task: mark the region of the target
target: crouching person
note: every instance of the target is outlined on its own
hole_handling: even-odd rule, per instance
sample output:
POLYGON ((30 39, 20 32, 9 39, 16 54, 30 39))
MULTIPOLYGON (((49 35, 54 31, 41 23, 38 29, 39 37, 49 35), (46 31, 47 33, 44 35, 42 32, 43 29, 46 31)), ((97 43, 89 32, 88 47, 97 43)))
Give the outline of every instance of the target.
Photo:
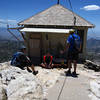
POLYGON ((38 74, 38 71, 35 71, 34 66, 28 56, 26 56, 26 48, 27 47, 23 46, 19 49, 21 50, 19 51, 13 55, 13 57, 11 61, 11 65, 18 67, 22 69, 24 69, 24 67, 27 67, 27 70, 31 72, 32 69, 32 71, 34 75, 38 74), (31 70, 30 69, 31 67, 31 70))
POLYGON ((42 66, 44 68, 50 68, 48 69, 53 68, 53 62, 52 64, 53 56, 51 56, 49 52, 47 54, 43 56, 43 63, 39 66, 42 66))

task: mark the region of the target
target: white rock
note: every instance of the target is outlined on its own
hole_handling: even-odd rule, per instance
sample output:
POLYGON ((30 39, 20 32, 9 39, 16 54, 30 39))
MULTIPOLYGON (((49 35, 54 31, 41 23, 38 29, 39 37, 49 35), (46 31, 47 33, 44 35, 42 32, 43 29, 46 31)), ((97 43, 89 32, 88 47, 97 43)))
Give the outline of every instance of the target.
POLYGON ((0 63, 0 71, 3 70, 4 70, 10 67, 10 65, 11 67, 10 62, 3 62, 5 63, 0 63))
MULTIPOLYGON (((3 95, 5 95, 4 91, 4 87, 5 88, 7 96, 7 99, 4 99, 0 98, 0 100, 42 100, 43 96, 43 90, 42 85, 41 85, 39 80, 37 80, 35 76, 31 73, 27 72, 26 70, 22 70, 19 68, 12 66, 9 67, 5 69, 0 71, 0 75, 1 79, 3 85, 2 88, 0 86, 1 91, 0 89, 0 96, 2 97, 4 97, 3 95), (2 94, 2 96, 1 95, 2 94)), ((5 62, 4 65, 2 66, 5 66, 5 62)))
POLYGON ((92 100, 100 100, 100 98, 96 97, 92 92, 89 96, 91 99, 92 100))
POLYGON ((7 100, 6 91, 1 85, 0 88, 0 100, 7 100))
POLYGON ((0 74, 1 75, 3 84, 4 84, 8 85, 10 81, 15 79, 23 75, 24 74, 29 74, 27 71, 23 70, 22 70, 19 68, 10 66, 9 68, 1 71, 0 74))
POLYGON ((61 72, 63 72, 63 70, 53 69, 54 70, 50 69, 44 69, 40 67, 35 67, 39 72, 35 77, 34 75, 30 73, 25 70, 21 70, 21 69, 10 65, 9 62, 7 63, 8 62, 0 64, 0 68, 1 66, 2 68, 0 71, 0 76, 2 80, 3 85, 4 85, 3 87, 7 92, 6 91, 8 99, 6 100, 41 100, 43 96, 46 96, 47 94, 47 90, 53 86, 56 82, 58 80, 58 76, 59 77, 61 72))
POLYGON ((52 87, 57 81, 60 75, 61 71, 62 70, 54 69, 45 69, 40 67, 36 67, 36 68, 39 72, 40 73, 36 76, 40 81, 43 87, 44 95, 45 98, 48 93, 48 89, 52 87))
POLYGON ((6 91, 3 87, 3 85, 0 78, 0 100, 6 100, 7 98, 6 93, 6 91))
POLYGON ((100 81, 98 80, 94 80, 90 81, 90 88, 92 93, 90 97, 93 99, 91 100, 100 100, 100 81))
POLYGON ((41 85, 37 82, 35 78, 33 78, 31 74, 27 75, 21 76, 15 80, 11 81, 7 88, 7 92, 8 100, 41 100, 43 95, 43 94, 42 90, 43 92, 41 85))

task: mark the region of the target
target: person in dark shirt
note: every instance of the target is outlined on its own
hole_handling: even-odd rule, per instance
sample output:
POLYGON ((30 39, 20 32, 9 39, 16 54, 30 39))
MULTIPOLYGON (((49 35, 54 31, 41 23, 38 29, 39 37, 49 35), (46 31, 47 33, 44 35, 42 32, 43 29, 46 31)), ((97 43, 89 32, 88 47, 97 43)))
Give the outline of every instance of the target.
POLYGON ((28 56, 26 56, 26 48, 27 47, 23 46, 19 49, 21 50, 19 51, 13 55, 13 57, 11 61, 11 65, 18 67, 22 69, 24 69, 24 67, 27 67, 27 70, 30 71, 32 70, 32 71, 34 75, 38 74, 38 71, 35 71, 34 66, 28 56), (30 68, 29 69, 29 67, 30 67, 30 68), (30 69, 31 67, 31 70, 30 69))
POLYGON ((43 63, 41 65, 42 67, 47 68, 53 68, 53 62, 52 64, 53 56, 51 56, 49 52, 47 54, 43 56, 43 63))

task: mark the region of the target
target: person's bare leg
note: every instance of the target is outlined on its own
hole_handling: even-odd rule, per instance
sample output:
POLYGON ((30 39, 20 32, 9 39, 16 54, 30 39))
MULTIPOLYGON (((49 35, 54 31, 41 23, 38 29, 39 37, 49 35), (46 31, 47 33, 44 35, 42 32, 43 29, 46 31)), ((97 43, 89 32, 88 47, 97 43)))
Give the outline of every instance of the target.
POLYGON ((34 73, 35 70, 34 67, 33 63, 30 67, 34 73))
POLYGON ((28 72, 32 72, 32 68, 31 70, 30 67, 27 66, 27 70, 28 72))
POLYGON ((51 64, 51 68, 55 67, 54 66, 54 64, 51 64))
POLYGON ((72 63, 71 65, 71 60, 68 60, 68 65, 69 71, 71 71, 72 63))
POLYGON ((52 64, 50 64, 46 67, 51 68, 53 68, 54 65, 52 64))
POLYGON ((75 60, 73 61, 74 65, 74 72, 76 72, 77 65, 77 61, 75 60))
POLYGON ((43 62, 40 66, 44 68, 46 68, 46 66, 43 62))
POLYGON ((32 70, 34 75, 38 74, 38 71, 35 71, 34 66, 33 64, 30 66, 32 70))

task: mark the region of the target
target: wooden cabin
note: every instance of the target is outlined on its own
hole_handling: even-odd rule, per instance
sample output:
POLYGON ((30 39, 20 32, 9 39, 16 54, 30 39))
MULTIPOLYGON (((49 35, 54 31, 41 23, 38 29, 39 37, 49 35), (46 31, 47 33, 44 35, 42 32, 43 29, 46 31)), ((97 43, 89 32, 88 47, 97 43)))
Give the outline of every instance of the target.
POLYGON ((66 40, 69 34, 69 30, 72 29, 73 29, 77 30, 77 34, 81 37, 82 41, 82 51, 80 55, 80 57, 85 58, 86 56, 86 46, 87 36, 88 28, 93 28, 94 26, 94 25, 87 21, 85 19, 74 13, 70 10, 63 7, 62 5, 58 4, 57 4, 29 18, 17 24, 24 27, 19 31, 25 34, 25 35, 27 47, 27 52, 30 57, 35 59, 36 60, 41 61, 42 56, 49 50, 51 54, 56 56, 59 55, 59 50, 63 49, 66 45, 66 40))

